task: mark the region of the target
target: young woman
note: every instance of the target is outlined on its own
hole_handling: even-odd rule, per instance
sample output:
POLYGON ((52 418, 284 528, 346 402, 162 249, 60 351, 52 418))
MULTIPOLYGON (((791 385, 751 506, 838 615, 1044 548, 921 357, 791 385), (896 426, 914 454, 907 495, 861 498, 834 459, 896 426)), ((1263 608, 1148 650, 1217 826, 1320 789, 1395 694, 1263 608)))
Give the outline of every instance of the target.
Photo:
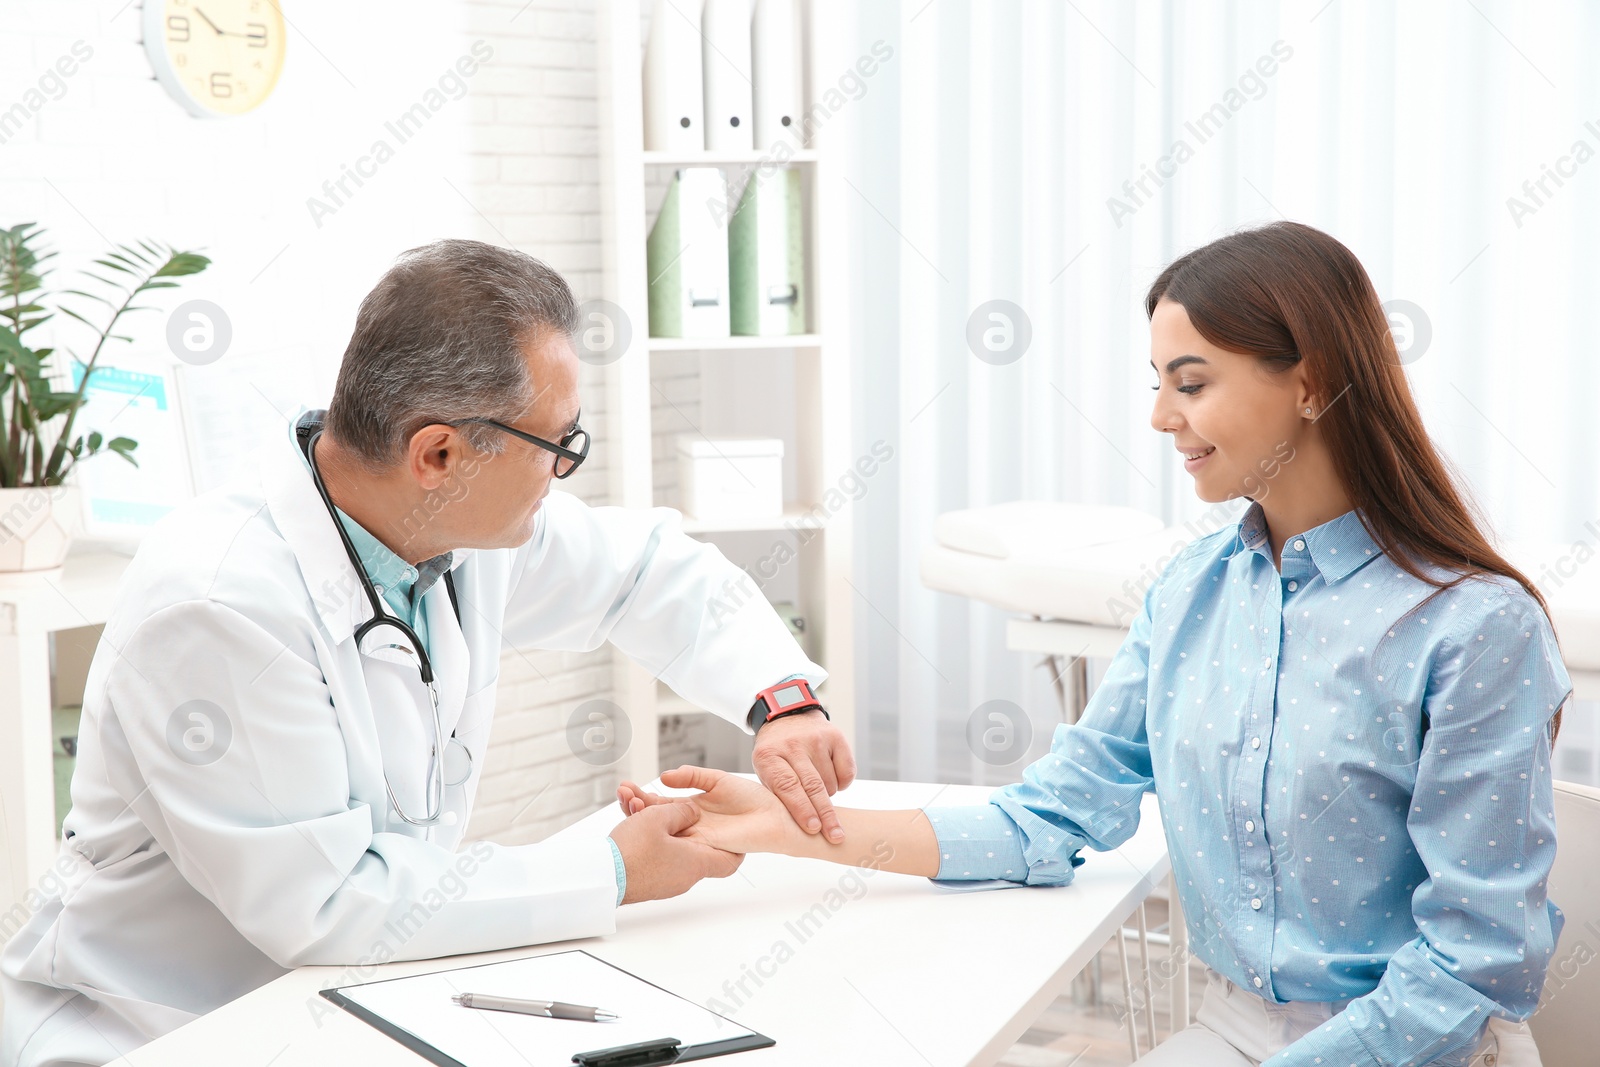
MULTIPOLYGON (((1083 848, 1114 849, 1136 830, 1141 794, 1156 791, 1193 950, 1211 971, 1198 1021, 1141 1060, 1142 1065, 1461 1065, 1494 1051, 1501 1067, 1539 1063, 1523 1020, 1534 1010, 1562 920, 1545 889, 1555 849, 1550 752, 1570 683, 1540 593, 1485 540, 1422 426, 1374 287, 1358 260, 1334 238, 1301 224, 1276 223, 1230 235, 1179 258, 1156 279, 1146 298, 1157 382, 1152 427, 1171 435, 1202 500, 1251 499, 1239 522, 1190 543, 1157 578, 1079 724, 1057 727, 1051 751, 984 807, 898 812, 841 810, 845 844, 803 833, 761 785, 706 769, 681 768, 662 777, 668 786, 701 788, 694 834, 731 852, 771 851, 880 865, 858 842, 889 842, 888 870, 951 879, 1003 878, 1038 886, 1068 883, 1083 848)), ((666 800, 624 783, 618 797, 627 812, 666 800)))

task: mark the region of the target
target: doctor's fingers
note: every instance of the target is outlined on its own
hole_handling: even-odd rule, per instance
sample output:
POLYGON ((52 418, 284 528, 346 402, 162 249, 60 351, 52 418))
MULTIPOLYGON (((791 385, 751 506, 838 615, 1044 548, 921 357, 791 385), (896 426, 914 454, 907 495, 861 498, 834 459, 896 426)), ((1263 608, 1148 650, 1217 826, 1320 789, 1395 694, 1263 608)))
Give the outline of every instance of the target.
POLYGON ((840 743, 835 746, 832 752, 833 769, 837 786, 835 790, 847 788, 856 779, 857 767, 855 759, 851 750, 841 734, 840 743))
POLYGON ((720 878, 728 877, 737 871, 745 858, 743 854, 728 852, 707 843, 696 841, 693 846, 701 852, 703 877, 720 878))
POLYGON ((694 803, 680 800, 651 810, 652 817, 659 813, 663 826, 671 836, 667 844, 668 849, 683 850, 698 869, 695 875, 696 880, 706 877, 722 878, 731 875, 743 861, 743 855, 727 852, 695 836, 696 825, 701 817, 701 811, 694 803))
POLYGON ((782 802, 796 823, 808 833, 824 832, 832 841, 842 840, 842 827, 829 799, 828 786, 804 749, 794 754, 765 753, 758 770, 762 781, 782 802))
POLYGON ((637 814, 650 807, 682 801, 686 798, 657 796, 659 795, 649 793, 644 793, 632 798, 629 802, 629 814, 637 814))
POLYGON ((813 759, 830 796, 851 784, 856 777, 856 763, 847 740, 842 732, 830 724, 826 724, 803 742, 813 759))

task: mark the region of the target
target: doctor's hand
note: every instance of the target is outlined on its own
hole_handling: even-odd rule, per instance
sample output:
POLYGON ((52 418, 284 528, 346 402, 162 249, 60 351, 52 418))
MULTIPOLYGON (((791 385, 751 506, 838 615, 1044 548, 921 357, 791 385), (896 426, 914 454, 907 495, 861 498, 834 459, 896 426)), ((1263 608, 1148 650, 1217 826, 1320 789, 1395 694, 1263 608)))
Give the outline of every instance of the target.
POLYGON ((700 808, 688 803, 662 803, 632 814, 615 827, 609 835, 621 854, 626 874, 624 903, 678 896, 704 877, 728 877, 740 866, 744 856, 727 853, 689 835, 701 816, 700 808))
POLYGON ((762 783, 783 803, 794 823, 808 834, 823 833, 830 842, 838 843, 844 840, 844 830, 828 797, 851 784, 856 774, 856 764, 845 736, 819 710, 786 715, 758 728, 752 757, 753 767, 762 783))
POLYGON ((721 850, 738 853, 787 851, 785 839, 802 836, 778 798, 760 783, 719 770, 687 765, 661 773, 662 784, 672 789, 697 789, 703 791, 689 796, 668 797, 652 793, 627 780, 618 787, 618 800, 625 812, 632 814, 674 804, 689 804, 699 809, 700 817, 682 833, 721 850))

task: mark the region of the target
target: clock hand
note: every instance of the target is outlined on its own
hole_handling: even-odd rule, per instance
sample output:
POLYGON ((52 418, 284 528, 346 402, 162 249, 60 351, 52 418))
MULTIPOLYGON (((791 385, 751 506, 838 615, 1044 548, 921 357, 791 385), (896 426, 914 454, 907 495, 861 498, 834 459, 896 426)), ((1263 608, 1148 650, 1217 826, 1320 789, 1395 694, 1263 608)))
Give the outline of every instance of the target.
POLYGON ((208 17, 200 9, 196 8, 196 12, 202 19, 208 23, 218 35, 223 35, 224 31, 219 27, 208 17))
POLYGON ((253 39, 251 34, 223 30, 219 27, 210 19, 200 9, 196 8, 196 13, 210 25, 219 36, 232 36, 249 39, 253 39))

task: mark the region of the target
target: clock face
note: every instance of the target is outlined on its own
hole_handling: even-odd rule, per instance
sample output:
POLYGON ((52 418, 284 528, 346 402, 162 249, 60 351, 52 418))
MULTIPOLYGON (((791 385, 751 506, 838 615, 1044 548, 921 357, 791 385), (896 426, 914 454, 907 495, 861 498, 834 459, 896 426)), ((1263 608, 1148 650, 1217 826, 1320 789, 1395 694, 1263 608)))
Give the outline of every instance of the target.
POLYGON ((285 23, 276 0, 144 0, 144 43, 161 85, 193 114, 203 117, 223 117, 244 114, 262 103, 273 90, 283 66, 286 42, 285 23))

